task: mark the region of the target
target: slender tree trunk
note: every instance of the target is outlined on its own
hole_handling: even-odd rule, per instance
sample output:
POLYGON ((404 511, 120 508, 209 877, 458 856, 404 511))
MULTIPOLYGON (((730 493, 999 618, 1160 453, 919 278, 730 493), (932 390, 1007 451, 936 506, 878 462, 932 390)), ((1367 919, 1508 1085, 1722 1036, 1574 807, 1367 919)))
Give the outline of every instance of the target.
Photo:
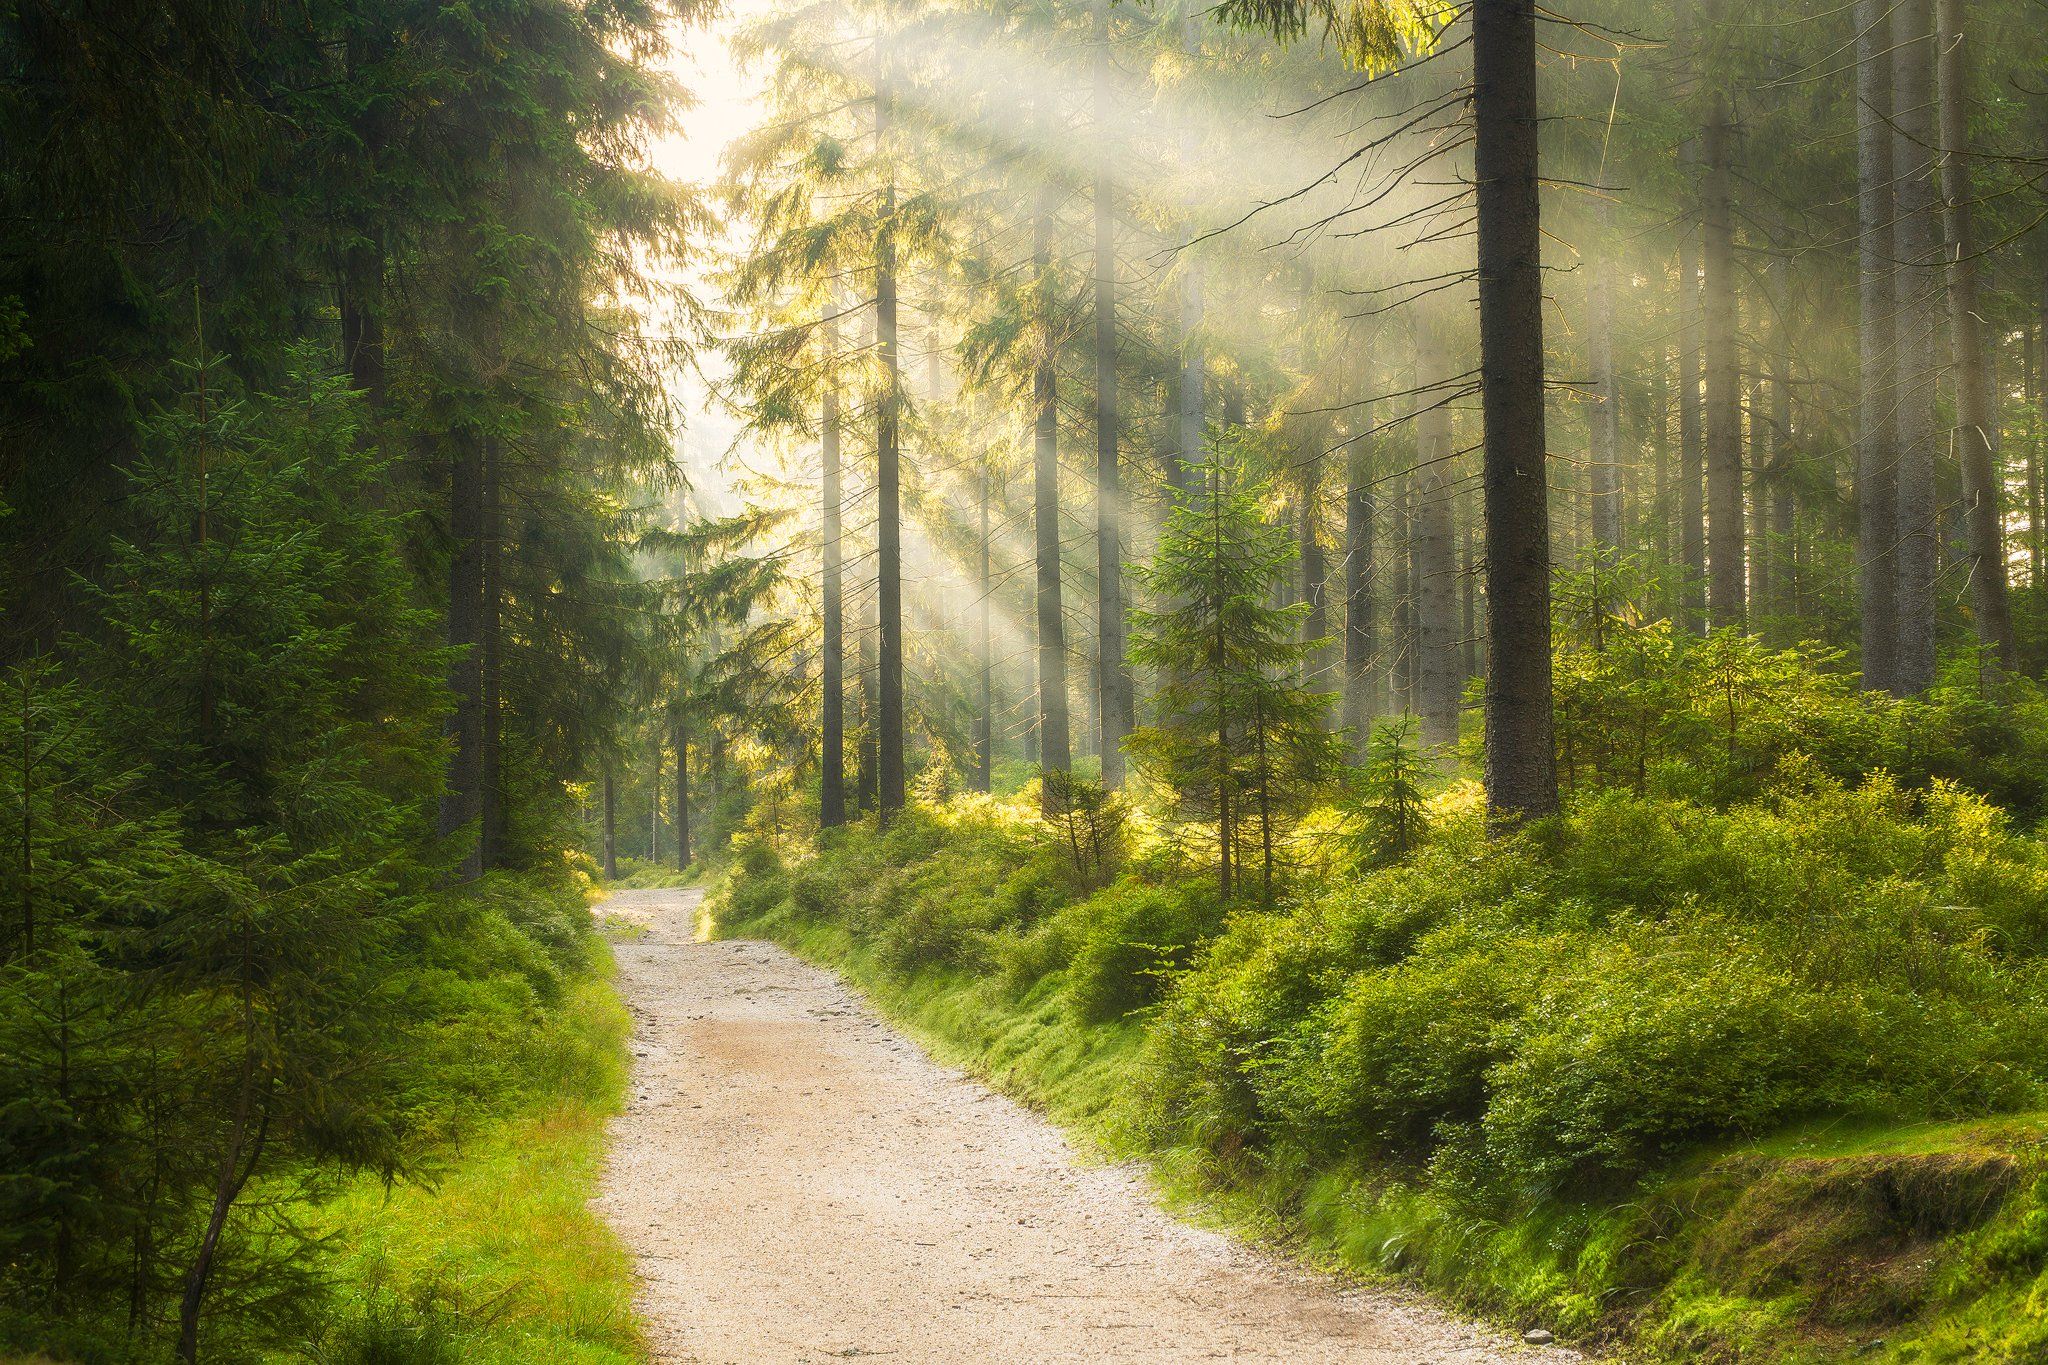
POLYGON ((1679 253, 1680 319, 1679 371, 1679 509, 1680 545, 1685 581, 1681 595, 1681 622, 1694 632, 1704 628, 1706 616, 1706 534, 1703 492, 1705 459, 1702 435, 1700 322, 1701 312, 1698 246, 1689 230, 1681 236, 1679 253))
POLYGON ((1490 818, 1499 826, 1557 810, 1558 798, 1553 740, 1549 528, 1544 435, 1544 378, 1535 20, 1533 0, 1473 0, 1472 24, 1479 306, 1484 431, 1483 454, 1489 630, 1485 778, 1490 818))
MULTIPOLYGON (((1304 600, 1309 610, 1304 621, 1304 638, 1309 643, 1329 640, 1328 566, 1323 544, 1321 506, 1324 461, 1320 452, 1304 465, 1298 521, 1299 549, 1304 600)), ((1327 645, 1318 645, 1304 660, 1309 685, 1318 689, 1326 685, 1331 662, 1327 645)))
POLYGON ((2048 278, 2044 278, 2041 321, 2036 330, 2036 364, 2034 370, 2034 391, 2030 396, 2036 427, 2034 439, 2029 443, 2027 466, 2029 588, 2038 592, 2043 582, 2044 554, 2048 554, 2048 538, 2043 538, 2044 484, 2042 473, 2043 444, 2048 441, 2048 278))
MULTIPOLYGON (((1416 705, 1423 745, 1438 749, 1456 741, 1458 716, 1456 585, 1453 553, 1449 458, 1453 447, 1450 413, 1441 390, 1433 387, 1417 393, 1418 470, 1414 481, 1413 535, 1416 705)), ((1414 342, 1420 388, 1442 382, 1442 357, 1428 323, 1418 321, 1414 342)))
POLYGON ((268 1113, 255 1117, 254 1079, 246 1072, 229 1141, 218 1170, 209 1216, 193 1263, 188 1271, 181 1295, 177 1357, 190 1365, 198 1360, 201 1311, 228 1214, 261 1158, 269 1126, 268 1113))
POLYGON ((879 70, 876 85, 876 149, 886 168, 876 246, 876 302, 877 356, 884 379, 877 406, 877 602, 880 615, 877 670, 879 722, 877 763, 878 803, 883 823, 905 803, 903 636, 901 582, 899 430, 901 390, 898 356, 893 172, 887 169, 888 120, 892 111, 886 46, 877 38, 879 70))
POLYGON ((673 718, 672 741, 675 754, 675 788, 674 793, 676 834, 674 864, 677 871, 683 871, 689 866, 692 854, 691 842, 689 740, 686 721, 679 711, 673 718))
MULTIPOLYGON (((1744 386, 1749 441, 1748 514, 1748 600, 1751 611, 1751 634, 1763 634, 1757 619, 1770 611, 1774 589, 1775 557, 1769 538, 1768 494, 1776 442, 1767 414, 1766 376, 1759 368, 1744 386)), ((1751 332, 1758 330, 1753 317, 1751 332)))
MULTIPOLYGON (((844 824, 846 817, 845 766, 845 716, 842 533, 839 394, 829 387, 822 400, 821 429, 821 581, 822 633, 820 827, 829 828, 844 824)), ((826 331, 828 353, 835 349, 830 328, 826 331)))
MULTIPOLYGON (((1602 251, 1592 262, 1588 304, 1588 348, 1593 387, 1588 408, 1592 544, 1602 553, 1612 553, 1621 546, 1622 514, 1619 463, 1619 413, 1612 341, 1612 267, 1610 258, 1602 251)), ((1600 215, 1602 229, 1611 228, 1611 215, 1603 210, 1600 215)))
POLYGON ((1857 458, 1859 601, 1862 685, 1869 690, 1890 690, 1895 653, 1896 423, 1894 409, 1894 310, 1892 227, 1894 212, 1890 11, 1892 0, 1859 0, 1856 6, 1859 310, 1859 399, 1857 458))
POLYGON ((1655 357, 1651 375, 1650 407, 1653 417, 1651 428, 1652 491, 1653 514, 1648 521, 1649 543, 1655 562, 1661 565, 1668 562, 1672 547, 1670 494, 1671 414, 1669 366, 1671 354, 1660 347, 1655 357))
POLYGON ((662 778, 665 768, 665 747, 657 729, 653 746, 654 768, 649 790, 650 796, 649 837, 649 862, 659 865, 662 858, 662 841, 661 796, 662 778))
POLYGON ((1416 676, 1418 657, 1416 618, 1415 525, 1413 487, 1416 476, 1411 468, 1396 472, 1392 487, 1394 580, 1391 619, 1393 651, 1389 681, 1393 710, 1412 715, 1416 706, 1416 676))
POLYGON ((1111 789, 1122 785, 1124 773, 1123 741, 1135 724, 1134 690, 1126 661, 1122 577, 1124 508, 1119 463, 1120 420, 1117 363, 1116 265, 1114 189, 1109 168, 1115 124, 1111 102, 1108 0, 1095 0, 1094 98, 1098 140, 1094 195, 1095 430, 1097 439, 1098 659, 1098 736, 1102 783, 1111 789))
MULTIPOLYGON (((1196 485, 1194 471, 1203 463, 1206 415, 1206 372, 1204 344, 1200 335, 1204 315, 1203 282, 1198 262, 1189 259, 1181 264, 1179 280, 1179 332, 1181 347, 1176 399, 1179 434, 1179 460, 1183 472, 1181 490, 1190 492, 1196 485)), ((1192 9, 1181 11, 1180 34, 1183 51, 1193 56, 1198 50, 1192 9)), ((1179 140, 1182 164, 1195 164, 1199 154, 1195 131, 1190 127, 1183 129, 1179 140)))
POLYGON ((1995 444, 1998 422, 1978 301, 1978 274, 1968 157, 1967 101, 1962 0, 1937 0, 1940 97, 1941 190, 1946 209, 1949 320, 1955 370, 1957 456, 1962 480, 1969 580, 1978 641, 2004 669, 2014 667, 2014 648, 1995 444))
POLYGON ((973 789, 986 793, 992 789, 994 728, 992 682, 992 595, 994 588, 991 572, 990 469, 984 455, 978 475, 978 614, 975 643, 978 687, 978 714, 975 739, 977 759, 973 789))
POLYGON ((503 599, 504 519, 501 449, 495 436, 483 441, 483 475, 482 592, 480 693, 481 739, 479 754, 479 863, 485 871, 501 866, 504 860, 504 786, 502 778, 503 668, 503 599))
MULTIPOLYGON (((482 434, 466 427, 452 433, 449 498, 449 534, 453 543, 449 571, 449 601, 446 629, 452 656, 448 685, 456 701, 448 723, 452 746, 444 792, 440 802, 438 828, 441 836, 452 837, 478 820, 481 814, 483 723, 482 673, 485 464, 482 434)), ((483 871, 480 832, 469 834, 457 874, 467 881, 483 871)))
POLYGON ((842 485, 840 464, 839 397, 835 389, 824 395, 821 425, 822 613, 820 826, 828 828, 843 824, 846 818, 845 746, 844 617, 842 543, 842 485))
POLYGON ((1703 306, 1706 393, 1704 410, 1708 516, 1708 601, 1710 618, 1716 627, 1741 627, 1746 615, 1745 549, 1742 414, 1738 344, 1731 171, 1733 132, 1725 97, 1714 95, 1702 139, 1705 168, 1701 183, 1702 204, 1703 306))
MULTIPOLYGON (((1354 754, 1362 759, 1372 716, 1372 670, 1376 648, 1372 598, 1373 588, 1373 506, 1370 447, 1364 440, 1354 436, 1348 457, 1345 508, 1345 536, 1344 723, 1351 732, 1354 754)), ((1361 423, 1368 430, 1373 419, 1369 408, 1362 410, 1361 423)))
POLYGON ((1773 591, 1768 610, 1782 618, 1794 616, 1798 589, 1794 448, 1791 351, 1789 329, 1792 303, 1789 280, 1789 253, 1781 250, 1774 254, 1770 267, 1771 288, 1776 308, 1773 335, 1770 430, 1773 454, 1767 484, 1769 511, 1769 554, 1774 565, 1773 591))
MULTIPOLYGON (((1044 771, 1065 771, 1071 768, 1063 600, 1058 472, 1058 420, 1054 341, 1048 320, 1044 334, 1037 339, 1039 351, 1033 375, 1034 431, 1034 508, 1040 765, 1044 771)), ((1042 282, 1049 273, 1052 225, 1049 189, 1041 191, 1034 231, 1034 269, 1042 282)))
POLYGON ((617 879, 616 788, 611 760, 607 757, 602 768, 602 868, 604 877, 608 880, 617 879))
POLYGON ((1892 9, 1893 113, 1893 166, 1897 205, 1894 220, 1897 447, 1894 562, 1897 574, 1895 655, 1891 684, 1895 696, 1917 695, 1933 683, 1935 668, 1935 587, 1938 547, 1936 461, 1937 442, 1935 345, 1938 331, 1937 295, 1940 285, 1939 199, 1936 180, 1933 0, 1897 0, 1892 9))
POLYGON ((1480 642, 1477 602, 1477 584, 1480 568, 1476 561, 1473 527, 1474 521, 1468 504, 1458 518, 1461 612, 1460 690, 1461 698, 1465 680, 1480 676, 1482 669, 1479 650, 1480 642))

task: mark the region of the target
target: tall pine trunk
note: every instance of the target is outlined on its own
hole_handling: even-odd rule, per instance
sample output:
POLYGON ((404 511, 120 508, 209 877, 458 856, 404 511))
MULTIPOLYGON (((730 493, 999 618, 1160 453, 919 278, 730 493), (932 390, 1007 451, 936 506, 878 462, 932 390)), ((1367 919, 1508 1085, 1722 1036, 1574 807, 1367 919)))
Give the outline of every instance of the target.
POLYGON ((1895 649, 1896 428, 1894 402, 1892 219, 1894 207, 1889 0, 1859 0, 1856 6, 1859 313, 1858 334, 1860 392, 1858 415, 1856 500, 1858 517, 1859 604, 1862 685, 1869 690, 1890 690, 1895 649))
POLYGON ((1725 96, 1713 95, 1702 137, 1704 168, 1701 184, 1705 390, 1704 414, 1708 521, 1708 604, 1710 620, 1716 627, 1742 626, 1746 613, 1746 587, 1742 421, 1731 177, 1734 133, 1725 96))
POLYGON ((1417 705, 1415 684, 1417 664, 1415 526, 1413 495, 1415 470, 1408 468, 1397 471, 1393 478, 1391 544, 1394 577, 1390 615, 1392 654, 1389 682, 1392 710, 1412 715, 1417 705))
POLYGON ((1891 690, 1899 696, 1917 695, 1933 683, 1935 668, 1935 587, 1938 547, 1936 465, 1937 426, 1935 349, 1939 322, 1937 292, 1940 287, 1939 199, 1935 177, 1934 41, 1932 0, 1897 0, 1892 9, 1894 228, 1894 338, 1897 431, 1895 525, 1895 634, 1891 690))
POLYGON ((1978 301, 1978 276, 1968 160, 1967 95, 1964 56, 1963 0, 1937 0, 1940 103, 1941 191, 1945 207, 1950 335, 1954 359, 1957 420, 1955 436, 1963 493, 1969 579, 1978 641, 2003 668, 2014 665, 2014 639, 2009 600, 1999 484, 1994 444, 1998 422, 1978 301))
POLYGON ((877 402, 877 484, 876 488, 878 649, 877 666, 877 801, 883 822, 905 804, 904 702, 900 519, 900 415, 901 383, 898 352, 897 286, 895 268, 893 172, 887 169, 886 148, 891 101, 886 50, 878 38, 879 70, 876 89, 876 149, 885 166, 876 247, 876 354, 882 373, 882 391, 877 402))
MULTIPOLYGON (((1304 464, 1298 521, 1299 549, 1304 601, 1308 608, 1304 623, 1305 640, 1312 642, 1329 640, 1330 635, 1328 600, 1328 566, 1323 544, 1321 506, 1324 459, 1319 451, 1304 464)), ((1325 686, 1330 665, 1327 646, 1322 646, 1306 657, 1307 680, 1312 687, 1325 686)))
POLYGON ((2028 502, 2027 549, 2029 568, 2029 587, 2037 592, 2043 581, 2044 555, 2048 555, 2048 542, 2043 533, 2044 508, 2043 447, 2048 440, 2048 279, 2044 279, 2041 301, 2041 317, 2035 332, 2034 388, 2029 397, 2035 424, 2035 435, 2028 448, 2026 477, 2028 502))
POLYGON ((1443 380, 1441 354, 1428 322, 1418 322, 1414 342, 1418 370, 1417 469, 1413 484, 1413 577, 1416 702, 1422 742, 1433 749, 1453 743, 1458 735, 1458 631, 1449 462, 1453 446, 1450 413, 1444 391, 1437 387, 1443 380))
POLYGON ((676 835, 673 866, 679 871, 686 870, 691 860, 690 784, 688 728, 684 716, 679 709, 672 720, 672 743, 675 756, 674 791, 676 835))
MULTIPOLYGON (((1058 467, 1058 423, 1055 339, 1049 315, 1042 319, 1033 376, 1034 432, 1034 512, 1039 724, 1039 763, 1044 772, 1067 771, 1071 765, 1063 604, 1058 467)), ((1052 217, 1049 189, 1041 190, 1034 226, 1034 268, 1040 288, 1040 307, 1049 310, 1053 304, 1049 283, 1052 217)))
POLYGON ((1681 623, 1694 631, 1703 630, 1706 618, 1706 547, 1704 489, 1704 446, 1702 441, 1699 250, 1693 234, 1688 230, 1681 236, 1679 250, 1679 345, 1678 368, 1679 396, 1679 503, 1680 551, 1685 580, 1681 593, 1681 623))
MULTIPOLYGON (((463 427, 452 434, 448 504, 451 550, 446 637, 451 650, 449 686, 456 702, 447 723, 452 744, 447 775, 439 811, 438 830, 443 837, 452 837, 479 819, 481 812, 483 709, 482 671, 484 528, 484 436, 478 431, 463 427)), ((461 878, 475 878, 483 869, 481 839, 474 832, 468 838, 458 869, 461 878)))
POLYGON ((1094 192, 1094 334, 1098 597, 1098 736, 1102 783, 1114 789, 1123 782, 1124 757, 1120 746, 1135 724, 1134 690, 1125 657, 1125 627, 1122 579, 1124 509, 1119 462, 1120 420, 1117 363, 1116 260, 1114 196, 1109 153, 1114 126, 1111 98, 1108 0, 1095 0, 1094 96, 1097 140, 1094 192))
MULTIPOLYGON (((846 818, 844 708, 845 704, 842 533, 839 393, 829 386, 822 398, 820 441, 821 465, 821 581, 822 632, 820 826, 826 828, 842 825, 846 818)), ((832 363, 830 352, 836 349, 827 330, 827 364, 832 363)))
POLYGON ((1472 14, 1475 152, 1489 649, 1485 736, 1485 782, 1490 816, 1498 826, 1553 812, 1558 804, 1553 732, 1549 529, 1544 430, 1544 378, 1535 19, 1533 0, 1474 0, 1472 14))
MULTIPOLYGON (((1344 590, 1345 612, 1344 643, 1344 724, 1352 733, 1354 753, 1362 758, 1373 713, 1373 666, 1376 647, 1373 608, 1373 497, 1371 489, 1371 450, 1362 436, 1354 436, 1348 456, 1345 508, 1344 590)), ((1371 408, 1362 409, 1361 426, 1368 431, 1372 424, 1371 408)))
POLYGON ((991 475, 985 454, 978 470, 978 612, 975 639, 978 702, 975 738, 976 762, 972 785, 975 790, 985 793, 991 791, 994 737, 992 673, 992 595, 994 587, 991 571, 991 475))
POLYGON ((1772 457, 1766 491, 1768 500, 1769 552, 1773 567, 1773 592, 1767 608, 1778 617, 1790 618, 1797 608, 1799 564, 1797 554, 1793 414, 1791 389, 1792 367, 1789 329, 1791 301, 1788 251, 1775 251, 1768 271, 1775 311, 1771 360, 1770 426, 1772 457))
POLYGON ((652 746, 654 765, 649 790, 650 801, 649 824, 649 861, 658 865, 661 860, 662 837, 661 798, 662 777, 665 770, 665 744, 657 728, 652 746))
POLYGON ((479 866, 486 871, 502 865, 504 853, 504 786, 502 778, 503 668, 503 575, 505 523, 500 442, 489 436, 482 443, 483 471, 481 553, 481 663, 479 671, 480 736, 478 778, 479 866))
MULTIPOLYGON (((1588 409, 1591 513, 1590 524, 1592 544, 1600 552, 1612 552, 1621 545, 1622 503, 1620 483, 1617 392, 1612 341, 1612 264, 1604 251, 1592 261, 1588 303, 1588 349, 1593 389, 1588 409)), ((1603 211, 1600 215, 1602 228, 1611 228, 1611 215, 1603 211)))
POLYGON ((617 878, 616 784, 611 760, 607 758, 602 767, 602 863, 603 875, 609 880, 617 878))

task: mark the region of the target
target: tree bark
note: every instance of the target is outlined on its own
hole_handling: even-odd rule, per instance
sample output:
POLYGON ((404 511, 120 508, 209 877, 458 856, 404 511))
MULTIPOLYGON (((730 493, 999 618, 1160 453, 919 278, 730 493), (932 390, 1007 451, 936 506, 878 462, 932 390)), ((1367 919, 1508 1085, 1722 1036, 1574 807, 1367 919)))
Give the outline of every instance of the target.
POLYGON ((893 213, 895 194, 892 170, 887 169, 886 146, 891 100, 886 44, 878 37, 878 72, 876 84, 876 149, 885 166, 875 253, 877 356, 882 372, 882 390, 877 403, 877 601, 879 616, 878 660, 877 800, 883 823, 906 802, 901 576, 899 432, 901 384, 899 369, 893 213))
MULTIPOLYGON (((844 636, 839 393, 829 386, 822 399, 820 443, 821 459, 821 591, 822 605, 820 826, 826 828, 840 826, 846 819, 844 708, 844 636)), ((833 330, 827 327, 827 364, 832 364, 833 330)))
POLYGON ((1114 193, 1109 154, 1115 127, 1111 98, 1108 0, 1095 0, 1094 94, 1097 146, 1094 191, 1094 325, 1098 595, 1098 737, 1102 783, 1111 789, 1122 785, 1124 773, 1123 741, 1135 725, 1133 687, 1125 657, 1122 575, 1124 509, 1119 463, 1120 416, 1117 365, 1116 263, 1114 193))
POLYGON ((653 745, 654 767, 649 789, 650 799, 649 830, 649 862, 659 865, 662 855, 662 823, 660 810, 662 777, 665 767, 665 747, 657 728, 653 745))
POLYGON ((1681 623, 1695 632, 1704 628, 1706 616, 1706 537, 1703 493, 1705 456, 1702 439, 1699 250, 1690 230, 1681 235, 1679 250, 1679 506, 1680 552, 1685 579, 1681 592, 1681 623))
POLYGON ((483 441, 482 603, 481 607, 480 730, 478 785, 479 809, 479 866, 485 871, 504 865, 504 788, 502 778, 503 670, 503 603, 504 517, 501 448, 495 436, 483 441))
MULTIPOLYGON (((1043 772, 1068 771, 1071 763, 1067 689, 1066 649, 1062 597, 1062 559, 1059 515, 1057 382, 1051 318, 1047 315, 1036 343, 1038 350, 1033 373, 1034 432, 1034 512, 1039 723, 1039 762, 1043 772)), ((1049 189, 1041 189, 1034 227, 1034 269, 1040 285, 1040 306, 1049 310, 1052 304, 1049 284, 1052 219, 1049 189)))
POLYGON ((674 791, 676 835, 674 857, 676 871, 686 870, 691 860, 690 776, 688 749, 689 743, 687 723, 679 710, 672 722, 672 743, 675 755, 675 787, 674 791))
POLYGON ((2048 439, 2048 277, 2042 280, 2042 320, 2036 329, 2036 343, 2034 371, 2034 392, 2030 397, 2034 411, 2034 440, 2028 441, 2028 587, 2038 592, 2042 583, 2042 558, 2048 551, 2048 540, 2042 539, 2042 442, 2048 439))
POLYGON ((1866 690, 1889 690, 1892 684, 1895 644, 1896 431, 1893 388, 1894 373, 1892 224, 1894 209, 1889 0, 1859 0, 1856 6, 1859 313, 1858 336, 1860 390, 1857 445, 1857 488, 1861 681, 1866 690))
POLYGON ((1741 627, 1746 617, 1746 587, 1742 413, 1738 341, 1731 172, 1733 131, 1725 96, 1713 95, 1701 140, 1705 167, 1701 182, 1704 338, 1706 391, 1704 412, 1708 517, 1708 603, 1710 620, 1717 627, 1741 627))
MULTIPOLYGON (((1351 733, 1354 754, 1362 759, 1373 713, 1372 670, 1376 648, 1373 608, 1373 509, 1370 447, 1362 437, 1354 436, 1347 462, 1344 575, 1345 605, 1344 652, 1344 724, 1351 733)), ((1370 407, 1362 409, 1361 426, 1369 431, 1373 419, 1370 407)))
POLYGON ((1453 446, 1450 413, 1442 390, 1432 387, 1442 382, 1442 356, 1427 323, 1418 322, 1414 342, 1418 370, 1416 426, 1418 447, 1413 510, 1416 705, 1423 745, 1434 749, 1456 742, 1458 718, 1456 587, 1450 495, 1449 460, 1453 446))
POLYGON ((1393 593, 1390 614, 1392 654, 1389 682, 1392 709, 1412 715, 1416 707, 1416 676, 1419 650, 1417 640, 1415 525, 1413 488, 1416 473, 1411 468, 1398 470, 1392 478, 1392 552, 1394 572, 1393 593))
POLYGON ((1896 0, 1892 10, 1894 220, 1894 299, 1897 432, 1895 525, 1895 639, 1891 689, 1896 696, 1917 695, 1933 683, 1935 670, 1935 587, 1938 547, 1936 461, 1937 440, 1935 346, 1938 332, 1937 293, 1941 284, 1933 77, 1935 60, 1932 0, 1896 0))
MULTIPOLYGON (((1603 251, 1592 261, 1588 303, 1588 356, 1592 371, 1592 389, 1588 411, 1592 542, 1597 551, 1609 554, 1620 548, 1622 517, 1618 448, 1618 405, 1612 341, 1612 268, 1609 256, 1603 251)), ((1611 229, 1611 215, 1604 211, 1600 214, 1602 229, 1611 229)))
POLYGON ((606 758, 602 771, 602 868, 604 877, 608 880, 617 879, 616 788, 611 760, 606 758))
POLYGON ((1773 592, 1767 608, 1774 614, 1788 619, 1795 615, 1799 567, 1797 556, 1793 413, 1791 388, 1792 365, 1789 329, 1792 303, 1789 279, 1789 253, 1781 250, 1773 255, 1769 273, 1775 306, 1773 334, 1770 431, 1772 455, 1766 486, 1769 511, 1768 555, 1771 561, 1773 592))
POLYGON ((986 793, 992 786, 993 740, 992 649, 992 595, 994 587, 991 571, 990 471, 985 454, 980 466, 978 482, 979 523, 978 528, 978 614, 975 644, 978 685, 978 712, 975 738, 977 758, 973 784, 975 790, 986 793))
MULTIPOLYGON (((450 839, 480 819, 481 811, 483 716, 482 671, 484 528, 484 436, 464 427, 452 433, 449 491, 449 532, 452 543, 446 635, 452 654, 448 684, 456 702, 447 724, 452 743, 445 786, 439 809, 438 832, 450 839)), ((463 880, 476 878, 483 869, 480 830, 469 834, 457 872, 463 880)))
POLYGON ((1497 828, 1557 810, 1558 796, 1553 740, 1549 530, 1544 431, 1544 379, 1535 21, 1533 0, 1474 0, 1472 15, 1477 232, 1489 643, 1486 719, 1485 783, 1490 817, 1497 828))
POLYGON ((1962 0, 1937 0, 1940 103, 1941 191, 1945 206, 1950 334, 1954 359, 1957 420, 1955 436, 1963 493, 1968 569, 1978 641, 2000 667, 2010 669, 2015 664, 1995 443, 1999 419, 1987 362, 1986 345, 1978 300, 1978 265, 1972 212, 1962 0))
MULTIPOLYGON (((1304 600, 1308 608, 1304 623, 1304 638, 1311 643, 1329 640, 1328 566, 1323 544, 1321 506, 1324 457, 1319 452, 1304 465, 1298 519, 1299 552, 1304 600)), ((1325 687, 1330 664, 1328 645, 1319 645, 1303 659, 1310 687, 1325 687)))

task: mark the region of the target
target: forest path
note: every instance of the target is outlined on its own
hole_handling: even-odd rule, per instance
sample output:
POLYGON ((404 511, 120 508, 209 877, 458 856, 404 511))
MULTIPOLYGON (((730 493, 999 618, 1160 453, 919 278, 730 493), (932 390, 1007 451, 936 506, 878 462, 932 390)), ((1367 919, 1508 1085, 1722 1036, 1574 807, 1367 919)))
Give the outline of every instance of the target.
POLYGON ((1407 1294, 1348 1286, 1282 1265, 1219 1234, 1186 1226, 1159 1209, 1131 1169, 1082 1163, 1048 1121, 933 1060, 878 1018, 838 979, 763 941, 694 941, 700 890, 618 892, 601 909, 648 929, 616 944, 620 985, 634 1018, 634 1071, 627 1110, 613 1122, 599 1208, 634 1255, 642 1282, 638 1301, 656 1361, 809 1362, 877 1356, 896 1362, 1146 1362, 1224 1360, 1365 1365, 1487 1365, 1509 1359, 1577 1360, 1569 1350, 1536 1351, 1450 1317, 1407 1294))

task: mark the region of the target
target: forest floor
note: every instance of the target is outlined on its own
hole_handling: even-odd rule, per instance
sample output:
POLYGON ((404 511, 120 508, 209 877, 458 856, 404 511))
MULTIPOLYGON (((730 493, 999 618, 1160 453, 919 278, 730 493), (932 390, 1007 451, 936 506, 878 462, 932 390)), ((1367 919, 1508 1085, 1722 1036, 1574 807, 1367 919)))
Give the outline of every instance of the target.
MULTIPOLYGON (((612 1123, 599 1208, 635 1257, 640 1279, 638 1305, 657 1361, 804 1362, 876 1356, 895 1362, 1258 1361, 1484 1365, 1539 1353, 1397 1289, 1355 1286, 1287 1265, 1221 1234, 1182 1223, 1157 1207, 1138 1168, 1085 1161, 1047 1120, 931 1058, 877 1017, 842 981, 763 941, 696 941, 699 889, 621 891, 600 909, 617 930, 618 982, 633 1016, 634 1071, 626 1111, 612 1123)), ((1544 1359, 1577 1360, 1570 1350, 1545 1348, 1544 1359)))

